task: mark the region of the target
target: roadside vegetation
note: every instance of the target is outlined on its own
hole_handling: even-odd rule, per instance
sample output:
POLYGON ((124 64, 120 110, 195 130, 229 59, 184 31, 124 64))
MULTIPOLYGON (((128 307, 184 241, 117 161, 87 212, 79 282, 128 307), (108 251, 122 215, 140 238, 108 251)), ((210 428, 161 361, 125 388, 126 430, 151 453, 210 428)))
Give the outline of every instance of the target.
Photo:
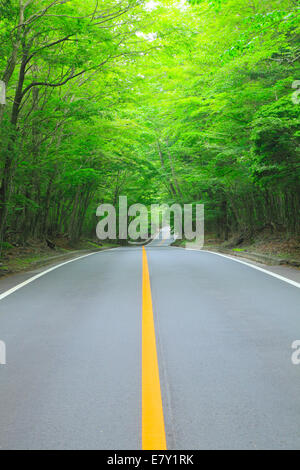
POLYGON ((0 277, 16 273, 35 269, 52 263, 56 264, 85 253, 96 251, 101 251, 112 248, 117 247, 117 243, 112 241, 100 242, 83 238, 77 242, 71 244, 66 237, 58 237, 55 241, 55 248, 48 247, 43 241, 35 240, 30 240, 25 243, 12 245, 7 242, 3 244, 2 250, 3 254, 0 263, 0 277))
POLYGON ((127 195, 129 203, 205 203, 206 231, 220 243, 228 242, 241 249, 259 239, 289 243, 297 253, 300 236, 300 168, 299 145, 300 76, 299 57, 299 3, 293 0, 196 0, 192 1, 94 0, 0 0, 0 78, 6 87, 6 103, 0 105, 0 246, 4 266, 8 251, 37 243, 67 239, 70 246, 76 247, 82 238, 95 240, 96 207, 103 202, 118 205, 119 195, 127 195))

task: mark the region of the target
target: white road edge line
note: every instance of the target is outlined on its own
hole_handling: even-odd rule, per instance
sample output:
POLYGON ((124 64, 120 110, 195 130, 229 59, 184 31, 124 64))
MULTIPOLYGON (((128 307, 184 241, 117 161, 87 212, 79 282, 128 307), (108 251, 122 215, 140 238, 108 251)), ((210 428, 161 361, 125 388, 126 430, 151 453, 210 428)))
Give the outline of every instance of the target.
MULTIPOLYGON (((202 252, 209 253, 226 258, 232 261, 243 264, 257 270, 269 275, 280 280, 290 284, 294 286, 295 287, 300 288, 300 283, 297 282, 287 278, 280 275, 259 267, 238 259, 233 258, 227 255, 207 250, 201 250, 189 248, 183 248, 184 250, 202 252)), ((174 248, 182 249, 181 247, 176 247, 174 248)))
POLYGON ((110 249, 104 250, 87 254, 67 261, 59 264, 48 269, 36 275, 17 285, 1 294, 0 295, 0 300, 4 299, 5 298, 23 287, 41 277, 65 265, 89 256, 94 255, 108 251, 119 249, 120 248, 112 248, 110 249))

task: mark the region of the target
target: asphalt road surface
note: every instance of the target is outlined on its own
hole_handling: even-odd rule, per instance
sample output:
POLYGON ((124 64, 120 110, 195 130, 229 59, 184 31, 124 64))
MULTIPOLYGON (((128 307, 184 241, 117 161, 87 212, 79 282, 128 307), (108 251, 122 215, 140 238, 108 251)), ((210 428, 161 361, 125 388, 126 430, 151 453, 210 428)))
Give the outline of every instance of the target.
POLYGON ((4 297, 0 298, 0 339, 6 343, 7 363, 0 366, 0 449, 142 449, 143 445, 142 429, 157 425, 147 419, 144 401, 161 398, 163 413, 162 428, 168 449, 300 449, 300 366, 292 363, 292 343, 300 338, 300 288, 251 267, 211 253, 189 251, 168 247, 158 240, 146 249, 151 290, 147 291, 146 261, 141 247, 104 251, 63 265, 4 297), (152 360, 158 364, 160 378, 151 386, 152 360), (156 350, 151 341, 151 314, 154 318, 156 350), (143 326, 143 316, 146 310, 150 322, 143 326), (142 350, 151 363, 142 362, 142 350))

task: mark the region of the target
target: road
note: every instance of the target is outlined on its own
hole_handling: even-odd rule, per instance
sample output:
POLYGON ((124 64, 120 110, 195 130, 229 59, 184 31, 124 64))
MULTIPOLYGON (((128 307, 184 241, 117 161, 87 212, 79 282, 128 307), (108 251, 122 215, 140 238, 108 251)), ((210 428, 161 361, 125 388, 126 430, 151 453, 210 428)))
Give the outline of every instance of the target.
POLYGON ((169 247, 157 240, 145 250, 139 247, 110 250, 76 260, 55 269, 0 299, 0 339, 6 343, 7 365, 0 365, 0 449, 145 449, 144 429, 159 426, 160 438, 165 437, 167 449, 300 449, 300 367, 292 364, 292 342, 300 338, 300 288, 251 267, 211 253, 188 251, 169 247), (149 419, 149 410, 157 405, 158 410, 149 419), (156 365, 160 375, 155 377, 156 365))

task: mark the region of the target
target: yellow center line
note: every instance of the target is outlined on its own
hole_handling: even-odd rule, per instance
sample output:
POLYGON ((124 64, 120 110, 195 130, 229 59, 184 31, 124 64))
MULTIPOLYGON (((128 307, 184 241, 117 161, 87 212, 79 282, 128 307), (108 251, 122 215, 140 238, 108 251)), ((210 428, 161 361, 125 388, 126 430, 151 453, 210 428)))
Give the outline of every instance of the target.
POLYGON ((157 245, 159 246, 163 245, 165 241, 165 239, 161 239, 163 240, 157 245))
POLYGON ((157 355, 154 323, 150 282, 146 250, 143 246, 143 292, 142 311, 143 315, 142 322, 142 446, 143 450, 167 450, 166 444, 165 429, 161 393, 157 355))

